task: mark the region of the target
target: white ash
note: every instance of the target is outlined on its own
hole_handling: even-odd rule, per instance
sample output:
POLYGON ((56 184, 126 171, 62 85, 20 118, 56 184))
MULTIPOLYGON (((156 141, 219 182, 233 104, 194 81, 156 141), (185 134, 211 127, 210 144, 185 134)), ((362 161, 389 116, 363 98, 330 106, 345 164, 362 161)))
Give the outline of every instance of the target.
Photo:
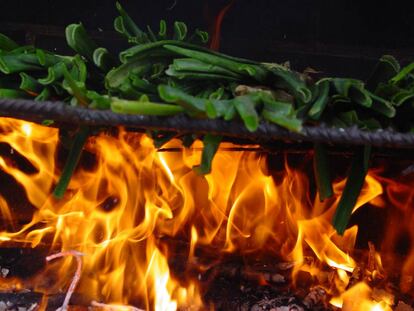
POLYGON ((6 268, 1 268, 0 266, 0 273, 3 278, 6 278, 10 271, 10 270, 6 268))
POLYGON ((304 311, 304 309, 300 306, 293 304, 295 305, 284 306, 273 308, 268 311, 304 311))
POLYGON ((280 274, 276 274, 278 273, 271 275, 271 281, 275 283, 284 283, 286 280, 284 276, 280 274))
POLYGON ((315 287, 311 289, 311 290, 308 294, 304 299, 303 302, 306 307, 311 309, 312 307, 317 305, 326 300, 326 290, 321 287, 315 287))
POLYGON ((36 303, 32 303, 29 307, 25 306, 17 306, 11 302, 10 301, 4 302, 5 301, 0 301, 0 311, 33 311, 38 309, 38 304, 36 303))
MULTIPOLYGON (((292 305, 283 306, 273 307, 268 311, 305 311, 305 309, 304 308, 300 306, 295 304, 290 304, 292 305)), ((263 307, 258 305, 254 305, 251 309, 251 311, 263 311, 268 309, 263 307)))
POLYGON ((401 175, 405 176, 410 174, 414 173, 414 164, 413 164, 411 165, 410 165, 404 169, 401 173, 401 175))
POLYGON ((297 300, 293 297, 289 298, 285 297, 284 298, 280 297, 276 298, 272 298, 272 299, 265 298, 260 301, 259 301, 251 307, 250 311, 266 311, 264 310, 273 311, 305 311, 305 308, 294 301, 297 300))

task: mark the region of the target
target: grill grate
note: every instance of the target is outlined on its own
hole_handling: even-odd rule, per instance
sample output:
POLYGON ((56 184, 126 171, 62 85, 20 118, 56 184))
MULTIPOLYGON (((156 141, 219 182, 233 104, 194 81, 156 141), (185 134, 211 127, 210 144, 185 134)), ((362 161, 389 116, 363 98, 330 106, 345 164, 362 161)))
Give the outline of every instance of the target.
POLYGON ((249 132, 241 122, 228 122, 223 120, 191 119, 183 114, 171 117, 162 117, 116 114, 111 111, 95 110, 69 106, 62 102, 54 102, 48 101, 40 102, 18 99, 0 99, 0 116, 11 117, 39 123, 45 120, 52 120, 56 122, 55 126, 66 125, 115 126, 124 126, 138 129, 172 131, 182 134, 189 133, 203 134, 210 133, 224 136, 231 139, 237 139, 250 141, 254 143, 267 144, 278 141, 291 142, 318 142, 339 145, 371 145, 377 147, 410 148, 414 148, 414 133, 401 133, 387 129, 388 130, 364 131, 355 127, 347 128, 330 128, 323 124, 319 126, 305 126, 300 134, 291 132, 274 124, 263 122, 254 133, 249 132))

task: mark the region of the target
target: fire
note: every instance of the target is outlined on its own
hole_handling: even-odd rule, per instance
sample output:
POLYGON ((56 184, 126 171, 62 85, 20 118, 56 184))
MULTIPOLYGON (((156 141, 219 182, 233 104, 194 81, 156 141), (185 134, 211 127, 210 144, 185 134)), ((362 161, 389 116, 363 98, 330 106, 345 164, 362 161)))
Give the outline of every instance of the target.
MULTIPOLYGON (((4 224, 0 237, 2 246, 12 242, 32 247, 49 246, 51 253, 63 250, 74 250, 83 254, 83 267, 78 291, 90 299, 118 306, 136 305, 146 310, 167 311, 183 307, 193 310, 203 310, 202 293, 195 278, 183 272, 179 277, 172 269, 175 249, 174 241, 188 241, 185 250, 188 262, 196 260, 198 248, 210 249, 217 261, 228 253, 245 257, 266 258, 270 256, 294 263, 292 277, 295 284, 300 273, 307 273, 321 284, 328 284, 325 289, 332 298, 331 304, 347 310, 389 310, 389 303, 383 299, 373 300, 371 287, 364 283, 351 286, 352 277, 358 265, 353 256, 358 230, 357 226, 350 227, 343 236, 337 235, 330 222, 345 183, 343 179, 334 184, 335 196, 323 202, 311 197, 309 179, 303 171, 291 168, 286 159, 283 171, 272 172, 268 168, 268 158, 264 153, 230 149, 232 145, 222 145, 213 162, 212 173, 204 177, 196 175, 191 168, 200 161, 200 142, 196 142, 193 148, 171 152, 156 151, 149 137, 120 129, 117 135, 102 134, 89 138, 82 164, 77 170, 63 199, 58 201, 50 194, 58 179, 64 154, 61 147, 58 130, 27 122, 4 118, 0 119, 0 144, 7 144, 13 154, 0 156, 0 169, 18 184, 33 211, 31 221, 21 224, 9 197, 0 196, 0 211, 4 224), (354 296, 360 297, 362 309, 349 308, 349 301, 354 301, 354 296)), ((74 268, 70 257, 48 264, 35 283, 37 290, 53 293, 68 287, 74 268), (45 276, 56 282, 44 282, 45 276)), ((366 203, 372 202, 376 206, 381 205, 385 181, 371 172, 368 176, 354 212, 366 203)), ((380 272, 381 257, 377 257, 369 277, 380 272)), ((414 260, 407 260, 403 270, 413 273, 414 260)), ((391 187, 385 191, 392 200, 397 200, 391 187)), ((177 142, 170 142, 165 148, 177 148, 177 142)))
POLYGON ((212 36, 210 44, 210 48, 216 51, 218 51, 220 47, 220 42, 221 28, 223 20, 226 14, 229 10, 234 4, 236 0, 231 0, 229 3, 220 10, 215 18, 214 27, 213 26, 212 36))
POLYGON ((342 308, 342 310, 347 311, 391 311, 390 305, 392 305, 392 301, 384 297, 382 301, 376 301, 372 299, 372 289, 365 283, 361 282, 354 286, 344 293, 338 298, 331 300, 331 303, 337 307, 342 308))

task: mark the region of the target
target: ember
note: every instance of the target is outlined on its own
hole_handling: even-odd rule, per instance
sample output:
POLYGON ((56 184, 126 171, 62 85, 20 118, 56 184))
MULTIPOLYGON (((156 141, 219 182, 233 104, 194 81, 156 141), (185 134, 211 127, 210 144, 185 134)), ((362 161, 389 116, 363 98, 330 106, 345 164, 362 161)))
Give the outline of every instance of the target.
MULTIPOLYGON (((369 242, 365 251, 356 248, 358 226, 353 224, 341 237, 332 227, 331 221, 345 183, 344 177, 338 177, 334 185, 335 196, 322 202, 313 194, 312 183, 305 170, 286 159, 282 169, 271 168, 267 153, 247 151, 223 144, 216 156, 211 174, 199 177, 191 168, 200 162, 200 141, 193 148, 172 152, 157 152, 149 137, 120 129, 116 135, 104 134, 89 138, 81 166, 76 172, 63 199, 57 201, 51 193, 58 179, 65 154, 59 142, 59 130, 3 117, 0 123, 0 144, 8 146, 12 152, 2 152, 0 159, 1 176, 20 197, 7 196, 1 191, 0 204, 3 230, 0 235, 1 247, 31 248, 39 254, 82 254, 83 267, 77 271, 71 259, 66 257, 44 264, 28 277, 16 276, 12 265, 6 266, 0 260, 1 271, 12 270, 0 279, 1 291, 18 294, 28 290, 38 293, 51 305, 63 305, 56 302, 57 295, 74 289, 73 276, 81 276, 73 297, 73 303, 106 310, 272 310, 392 310, 404 310, 412 300, 414 249, 402 254, 395 246, 403 234, 414 236, 410 221, 414 214, 411 207, 412 189, 410 175, 391 179, 377 170, 370 171, 353 213, 366 204, 379 208, 388 207, 391 212, 386 230, 381 248, 369 242), (21 216, 30 214, 29 220, 21 216)), ((37 304, 46 308, 47 303, 37 297, 29 299, 26 306, 37 304)), ((165 148, 176 148, 175 142, 170 142, 165 148)))

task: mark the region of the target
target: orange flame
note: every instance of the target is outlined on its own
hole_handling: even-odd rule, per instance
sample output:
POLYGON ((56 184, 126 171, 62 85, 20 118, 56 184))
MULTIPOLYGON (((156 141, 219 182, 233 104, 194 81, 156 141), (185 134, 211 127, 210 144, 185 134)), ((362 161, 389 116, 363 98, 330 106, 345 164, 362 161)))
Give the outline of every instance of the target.
MULTIPOLYGON (((12 156, 0 155, 0 170, 12 177, 24 190, 28 201, 35 209, 32 220, 26 224, 7 229, 0 233, 0 243, 20 242, 35 247, 45 242, 54 250, 76 250, 85 254, 82 275, 78 290, 91 299, 119 305, 137 305, 148 310, 174 310, 185 305, 195 310, 203 306, 196 280, 184 279, 178 281, 170 270, 168 260, 172 251, 160 242, 162 238, 180 238, 189 240, 188 258, 196 257, 196 248, 211 248, 218 257, 224 254, 233 253, 258 258, 273 255, 294 263, 293 280, 301 270, 318 279, 323 277, 323 266, 330 267, 335 273, 326 291, 335 298, 330 303, 345 305, 349 295, 354 295, 352 290, 347 290, 351 275, 357 265, 353 255, 358 228, 354 226, 348 229, 343 236, 337 235, 330 222, 345 183, 343 179, 334 185, 335 196, 321 203, 318 198, 310 198, 309 181, 304 172, 290 168, 286 161, 284 172, 268 172, 266 155, 259 152, 229 151, 223 143, 215 158, 211 174, 203 177, 195 174, 191 168, 199 162, 201 142, 196 142, 194 148, 177 152, 158 152, 148 137, 120 130, 117 136, 103 134, 89 139, 85 149, 94 164, 81 166, 76 172, 63 199, 55 200, 50 193, 58 179, 60 168, 58 160, 61 155, 58 130, 3 117, 0 121, 0 143, 7 143, 15 153, 24 156, 28 170, 15 163, 12 156), (306 256, 314 256, 319 261, 308 262, 306 256)), ((53 292, 67 287, 70 280, 71 262, 65 259, 58 263, 51 263, 45 273, 57 275, 54 287, 38 282, 37 288, 53 292)), ((355 210, 367 203, 378 199, 384 191, 377 176, 369 174, 355 210)), ((0 197, 0 212, 3 220, 15 224, 16 216, 7 199, 0 197)), ((360 285, 366 296, 363 302, 372 303, 367 285, 360 285)), ((414 265, 408 261, 405 269, 411 271, 414 265)), ((175 147, 177 142, 170 142, 166 147, 175 147)), ((389 310, 377 309, 370 305, 371 310, 389 310)))
POLYGON ((220 46, 221 29, 223 20, 225 16, 228 11, 233 5, 235 1, 236 0, 231 0, 228 4, 221 9, 215 18, 215 21, 212 33, 212 37, 210 43, 210 49, 217 51, 219 50, 220 46))
POLYGON ((376 301, 371 298, 372 294, 372 289, 365 283, 361 282, 352 287, 347 291, 340 296, 342 297, 332 299, 331 304, 339 308, 342 308, 343 311, 390 311, 392 310, 390 306, 393 302, 388 299, 388 297, 383 297, 384 300, 380 301, 376 301))

